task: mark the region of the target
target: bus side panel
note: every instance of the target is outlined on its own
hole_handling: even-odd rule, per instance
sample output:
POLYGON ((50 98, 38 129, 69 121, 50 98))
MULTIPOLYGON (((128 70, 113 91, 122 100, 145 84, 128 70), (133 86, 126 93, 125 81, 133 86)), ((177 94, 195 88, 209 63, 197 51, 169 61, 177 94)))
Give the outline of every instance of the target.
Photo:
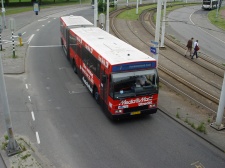
POLYGON ((69 30, 67 27, 65 32, 66 40, 66 56, 69 61, 70 55, 70 47, 69 34, 69 30))
POLYGON ((61 39, 61 43, 63 50, 65 54, 66 56, 67 54, 67 44, 66 39, 67 41, 66 36, 66 27, 61 19, 60 20, 60 29, 61 39))
POLYGON ((77 56, 75 56, 75 61, 77 68, 77 73, 80 78, 81 78, 81 69, 82 61, 81 48, 81 44, 78 44, 76 52, 77 56))
POLYGON ((103 111, 107 113, 108 116, 111 113, 108 110, 108 95, 109 91, 107 90, 111 87, 107 86, 109 85, 109 78, 105 71, 105 67, 102 65, 101 64, 100 76, 101 80, 100 78, 101 81, 100 86, 100 101, 101 99, 100 103, 103 109, 103 111), (106 81, 104 82, 102 82, 103 78, 104 75, 106 77, 106 81))

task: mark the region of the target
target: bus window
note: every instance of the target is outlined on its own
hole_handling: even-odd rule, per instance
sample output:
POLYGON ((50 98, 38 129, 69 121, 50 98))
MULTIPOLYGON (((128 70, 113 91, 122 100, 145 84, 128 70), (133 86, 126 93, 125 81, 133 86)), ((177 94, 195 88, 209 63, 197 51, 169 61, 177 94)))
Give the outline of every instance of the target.
POLYGON ((113 98, 122 98, 134 96, 139 95, 145 95, 151 92, 151 93, 157 92, 158 88, 158 83, 156 82, 156 78, 157 74, 156 70, 147 70, 145 71, 139 71, 134 73, 132 72, 123 73, 113 74, 111 75, 110 92, 110 96, 113 98), (142 89, 137 89, 137 88, 141 88, 142 89))

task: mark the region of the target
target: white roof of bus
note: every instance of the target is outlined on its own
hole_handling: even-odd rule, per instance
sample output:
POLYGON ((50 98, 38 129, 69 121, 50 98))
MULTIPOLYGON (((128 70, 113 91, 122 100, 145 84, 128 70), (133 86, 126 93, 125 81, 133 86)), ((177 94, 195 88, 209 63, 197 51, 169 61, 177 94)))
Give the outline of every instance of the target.
POLYGON ((69 16, 62 16, 61 18, 65 23, 67 26, 93 26, 93 24, 89 21, 83 17, 81 16, 75 16, 71 15, 69 16))
POLYGON ((143 52, 130 45, 101 29, 96 27, 89 27, 87 28, 82 28, 70 29, 90 46, 104 58, 112 65, 125 63, 129 62, 144 61, 152 61, 156 60, 143 52))

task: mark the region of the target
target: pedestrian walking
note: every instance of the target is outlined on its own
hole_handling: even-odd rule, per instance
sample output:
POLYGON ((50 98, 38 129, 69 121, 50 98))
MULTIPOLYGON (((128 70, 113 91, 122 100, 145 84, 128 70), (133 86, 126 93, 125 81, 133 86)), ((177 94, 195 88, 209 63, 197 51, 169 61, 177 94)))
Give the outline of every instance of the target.
POLYGON ((198 41, 197 39, 194 43, 194 52, 191 59, 193 59, 193 58, 195 54, 197 59, 198 57, 197 53, 200 48, 199 47, 198 41))
POLYGON ((193 41, 194 38, 192 36, 192 38, 188 40, 187 45, 186 44, 187 49, 185 53, 185 58, 188 51, 189 53, 190 51, 190 57, 192 55, 192 51, 193 41))

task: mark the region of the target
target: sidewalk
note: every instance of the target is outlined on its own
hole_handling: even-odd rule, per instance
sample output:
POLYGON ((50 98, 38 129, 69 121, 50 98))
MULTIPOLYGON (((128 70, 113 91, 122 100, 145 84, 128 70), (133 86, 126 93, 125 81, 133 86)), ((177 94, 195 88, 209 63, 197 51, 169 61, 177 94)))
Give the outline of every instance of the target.
MULTIPOLYGON (((167 87, 162 84, 162 87, 160 88, 159 101, 159 108, 163 111, 169 116, 178 122, 183 125, 197 135, 198 135, 217 148, 225 153, 225 131, 217 131, 211 127, 210 128, 210 123, 207 123, 208 117, 208 111, 194 104, 189 100, 181 95, 179 95, 172 91, 167 87), (184 122, 187 117, 192 122, 198 123, 198 124, 205 120, 206 126, 206 134, 205 134, 194 129, 188 123, 184 122), (179 112, 179 117, 176 116, 179 112)), ((25 72, 25 65, 26 51, 28 46, 29 45, 25 44, 21 46, 16 45, 16 54, 17 58, 12 58, 12 46, 9 44, 3 46, 4 50, 2 52, 4 72, 6 74, 20 74, 25 72)), ((41 11, 38 16, 34 16, 33 11, 27 14, 30 18, 25 19, 20 17, 20 15, 15 15, 16 19, 18 20, 19 26, 17 30, 18 31, 24 26, 31 23, 34 20, 36 20, 54 13, 59 13, 59 6, 51 10, 47 9, 41 11)), ((4 29, 3 36, 4 37, 10 36, 10 31, 4 29)), ((68 14, 70 12, 68 9, 72 8, 71 6, 69 7, 60 7, 60 10, 63 11, 67 10, 68 14)), ((5 160, 9 160, 6 156, 5 160)), ((123 29, 125 32, 126 30, 124 27, 123 29)), ((213 122, 215 119, 213 117, 213 122)))

